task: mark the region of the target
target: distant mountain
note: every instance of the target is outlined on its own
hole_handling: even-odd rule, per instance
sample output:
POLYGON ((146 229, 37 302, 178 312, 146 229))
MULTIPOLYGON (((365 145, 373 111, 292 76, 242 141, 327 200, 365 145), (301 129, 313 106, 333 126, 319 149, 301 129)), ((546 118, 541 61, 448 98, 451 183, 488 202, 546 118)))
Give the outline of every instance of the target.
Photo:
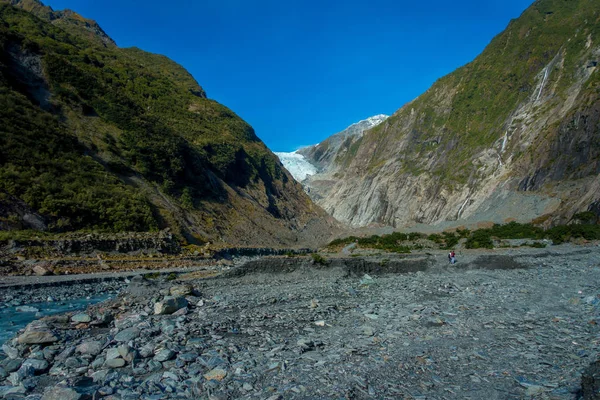
POLYGON ((374 127, 386 120, 388 116, 381 114, 366 119, 353 124, 344 130, 329 137, 322 142, 318 144, 302 148, 292 153, 275 153, 295 179, 302 183, 309 196, 318 204, 326 197, 328 192, 333 186, 336 179, 334 175, 337 170, 344 166, 337 161, 346 159, 348 152, 352 151, 353 146, 362 136, 365 131, 374 127))
POLYGON ((320 185, 327 188, 319 202, 334 218, 355 226, 375 224, 399 227, 417 224, 467 223, 481 221, 503 222, 513 220, 546 224, 569 222, 575 213, 588 210, 600 214, 600 2, 596 0, 538 0, 496 37, 474 61, 440 79, 425 93, 400 109, 384 122, 366 132, 343 151, 328 152, 328 148, 302 152, 312 164, 327 160, 319 167, 336 166, 330 180, 320 185))
POLYGON ((71 11, 55 11, 34 0, 0 0, 0 170, 0 229, 45 229, 58 232, 79 230, 106 231, 144 231, 169 228, 190 243, 218 242, 227 244, 268 246, 311 245, 327 240, 333 228, 333 220, 314 204, 258 137, 250 126, 229 109, 206 97, 205 92, 184 68, 165 57, 133 48, 119 49, 98 24, 71 11))
POLYGON ((352 146, 358 139, 362 137, 363 132, 380 124, 389 117, 386 115, 380 114, 360 121, 351 125, 342 131, 331 136, 317 145, 305 147, 298 150, 297 153, 301 154, 312 164, 318 167, 319 172, 326 172, 336 167, 334 162, 336 158, 343 156, 352 146))

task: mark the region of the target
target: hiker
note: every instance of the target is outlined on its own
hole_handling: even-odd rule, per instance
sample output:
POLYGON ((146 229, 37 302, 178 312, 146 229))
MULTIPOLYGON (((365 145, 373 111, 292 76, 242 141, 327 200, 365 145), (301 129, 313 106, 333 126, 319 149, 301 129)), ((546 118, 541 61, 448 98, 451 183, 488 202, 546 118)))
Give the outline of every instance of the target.
POLYGON ((455 253, 453 249, 449 254, 450 262, 451 264, 455 264, 456 260, 455 255, 455 253))

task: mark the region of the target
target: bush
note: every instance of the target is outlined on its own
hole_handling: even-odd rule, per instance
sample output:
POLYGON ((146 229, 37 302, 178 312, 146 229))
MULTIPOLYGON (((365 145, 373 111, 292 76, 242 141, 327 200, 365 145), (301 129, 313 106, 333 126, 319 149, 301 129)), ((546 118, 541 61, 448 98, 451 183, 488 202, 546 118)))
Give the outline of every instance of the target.
POLYGON ((317 264, 325 266, 329 264, 329 261, 318 253, 312 253, 311 256, 314 263, 317 264))
POLYGON ((489 249, 493 248, 493 243, 491 237, 491 231, 488 229, 481 229, 471 233, 471 236, 467 240, 465 245, 467 249, 485 248, 489 248, 489 249))

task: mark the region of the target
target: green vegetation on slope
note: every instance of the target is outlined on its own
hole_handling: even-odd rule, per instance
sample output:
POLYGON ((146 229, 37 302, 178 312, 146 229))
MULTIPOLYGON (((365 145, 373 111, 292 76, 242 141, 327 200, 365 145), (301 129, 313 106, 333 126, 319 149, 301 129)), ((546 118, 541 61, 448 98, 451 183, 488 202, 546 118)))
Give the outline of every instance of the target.
MULTIPOLYGON (((165 224, 140 190, 125 184, 126 178, 139 176, 159 186, 175 203, 190 209, 200 209, 202 201, 224 201, 226 194, 221 181, 233 187, 245 188, 263 185, 269 199, 277 195, 274 182, 287 180, 280 164, 256 136, 252 128, 226 107, 206 98, 204 92, 189 73, 168 58, 144 52, 136 48, 120 49, 89 38, 79 27, 73 30, 68 19, 56 26, 27 12, 0 2, 0 186, 0 190, 22 199, 33 208, 51 219, 50 228, 58 230, 92 229, 109 231, 154 230, 165 224)), ((268 211, 277 216, 279 212, 274 201, 270 201, 268 211)))
MULTIPOLYGON (((564 59, 563 64, 550 70, 546 90, 556 85, 555 94, 557 105, 566 98, 565 92, 577 78, 575 71, 582 66, 582 55, 588 51, 588 37, 596 44, 600 41, 600 2, 593 0, 539 0, 526 10, 519 19, 511 21, 506 30, 493 39, 480 56, 473 61, 437 81, 428 91, 394 115, 385 123, 373 129, 363 141, 364 148, 377 149, 369 161, 369 172, 375 172, 387 160, 400 157, 405 172, 418 175, 427 163, 429 171, 448 187, 465 184, 477 175, 477 165, 472 164, 472 157, 483 149, 488 148, 504 136, 509 127, 512 114, 520 104, 534 97, 540 73, 559 53, 564 59), (401 155, 394 153, 397 149, 390 143, 397 142, 401 135, 410 135, 409 148, 403 149, 401 155), (435 155, 435 162, 430 164, 430 155, 435 155)), ((585 89, 590 95, 590 102, 597 101, 600 75, 596 72, 585 89)))
MULTIPOLYGON (((511 239, 527 239, 536 240, 549 239, 555 244, 560 244, 575 239, 600 240, 600 226, 595 222, 556 226, 546 230, 531 224, 524 224, 513 222, 504 225, 496 224, 490 228, 471 231, 467 229, 428 235, 413 232, 409 233, 403 233, 397 232, 390 234, 378 236, 362 237, 351 236, 334 240, 327 247, 332 250, 340 248, 355 242, 360 248, 381 250, 389 252, 408 253, 412 250, 419 250, 424 248, 424 244, 417 244, 425 239, 437 245, 439 249, 453 249, 458 245, 460 238, 466 238, 465 245, 467 249, 485 248, 494 249, 494 240, 511 239)), ((586 221, 588 217, 596 219, 585 212, 577 215, 574 219, 581 222, 586 221)), ((540 243, 532 243, 528 246, 540 247, 540 243)))

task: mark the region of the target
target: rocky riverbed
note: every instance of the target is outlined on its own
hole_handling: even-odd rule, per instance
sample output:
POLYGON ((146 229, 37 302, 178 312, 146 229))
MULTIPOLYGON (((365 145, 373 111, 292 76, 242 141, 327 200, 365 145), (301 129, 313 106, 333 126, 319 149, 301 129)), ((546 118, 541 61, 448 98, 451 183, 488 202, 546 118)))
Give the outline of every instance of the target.
POLYGON ((340 259, 316 266, 308 257, 256 260, 217 278, 174 282, 137 278, 113 300, 89 307, 87 311, 48 317, 33 323, 3 346, 0 356, 0 397, 39 399, 234 399, 399 399, 516 399, 520 398, 575 399, 582 395, 582 374, 600 352, 600 248, 565 245, 544 249, 521 249, 459 254, 459 263, 450 267, 442 254, 372 260, 340 259))

